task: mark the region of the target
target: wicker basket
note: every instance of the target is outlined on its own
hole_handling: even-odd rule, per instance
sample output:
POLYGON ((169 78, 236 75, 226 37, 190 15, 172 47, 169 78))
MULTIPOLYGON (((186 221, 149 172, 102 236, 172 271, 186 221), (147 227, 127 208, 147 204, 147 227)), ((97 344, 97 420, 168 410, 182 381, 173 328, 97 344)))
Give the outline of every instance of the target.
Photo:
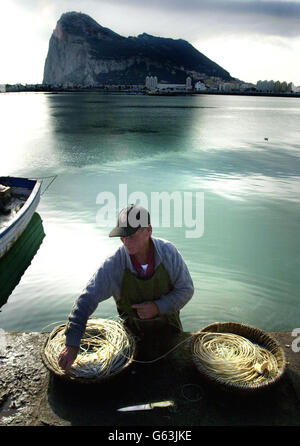
POLYGON ((76 377, 59 371, 55 369, 49 361, 45 353, 46 348, 48 343, 56 336, 56 334, 66 327, 66 324, 61 324, 63 325, 58 326, 50 333, 45 342, 42 348, 41 352, 41 356, 44 364, 53 374, 61 379, 66 381, 87 384, 92 384, 105 382, 109 380, 123 372, 130 366, 134 359, 136 352, 136 343, 133 337, 131 335, 131 350, 129 359, 127 359, 126 363, 119 369, 108 375, 102 376, 98 378, 90 378, 76 377))
POLYGON ((201 375, 210 382, 216 385, 223 390, 230 391, 235 391, 241 393, 251 393, 271 388, 281 379, 285 371, 286 365, 286 361, 284 352, 277 341, 268 334, 262 330, 249 325, 233 322, 215 322, 203 328, 198 332, 194 334, 193 338, 190 345, 193 361, 197 369, 201 375), (246 383, 245 384, 231 383, 226 382, 220 378, 217 378, 211 375, 209 371, 205 368, 200 359, 193 354, 194 343, 199 335, 200 337, 204 332, 221 333, 229 333, 242 336, 266 349, 267 349, 273 353, 278 363, 278 372, 277 376, 263 382, 250 385, 246 383))

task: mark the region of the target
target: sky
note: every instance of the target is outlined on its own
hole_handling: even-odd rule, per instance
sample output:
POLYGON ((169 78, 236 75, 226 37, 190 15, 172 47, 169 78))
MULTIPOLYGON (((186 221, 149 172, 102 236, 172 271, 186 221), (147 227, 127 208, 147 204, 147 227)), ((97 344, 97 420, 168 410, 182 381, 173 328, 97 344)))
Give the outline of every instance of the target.
POLYGON ((63 12, 74 11, 81 12, 89 15, 101 25, 110 29, 125 37, 138 35, 144 32, 156 36, 187 40, 198 50, 230 73, 234 77, 243 81, 256 84, 257 80, 268 80, 292 82, 296 86, 300 86, 300 0, 125 0, 2 0, 0 18, 0 84, 7 83, 42 83, 44 66, 50 38, 58 20, 63 12))

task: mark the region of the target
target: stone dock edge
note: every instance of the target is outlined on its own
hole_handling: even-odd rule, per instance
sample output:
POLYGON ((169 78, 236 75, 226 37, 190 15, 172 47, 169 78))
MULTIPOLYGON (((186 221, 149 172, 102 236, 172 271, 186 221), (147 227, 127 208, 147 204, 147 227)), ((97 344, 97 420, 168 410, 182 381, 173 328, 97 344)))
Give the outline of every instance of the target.
MULTIPOLYGON (((134 362, 127 370, 100 384, 82 384, 66 381, 56 376, 46 368, 41 357, 41 352, 49 333, 6 331, 1 330, 0 343, 0 426, 104 426, 108 427, 145 426, 156 426, 162 429, 166 426, 185 426, 191 428, 197 426, 300 426, 300 328, 297 339, 291 330, 267 333, 278 341, 285 354, 287 362, 285 372, 281 380, 269 389, 248 395, 225 391, 206 381, 198 372, 184 343, 160 360, 149 364, 134 362), (165 400, 173 400, 173 406, 149 410, 129 412, 119 412, 118 408, 139 404, 165 400)), ((183 339, 190 337, 192 333, 185 332, 183 339)))

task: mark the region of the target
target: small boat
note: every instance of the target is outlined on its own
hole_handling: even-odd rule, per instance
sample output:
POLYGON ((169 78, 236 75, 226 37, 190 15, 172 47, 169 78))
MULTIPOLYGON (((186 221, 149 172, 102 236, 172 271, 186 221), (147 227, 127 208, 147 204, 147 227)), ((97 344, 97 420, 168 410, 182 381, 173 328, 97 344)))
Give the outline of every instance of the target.
POLYGON ((33 179, 13 177, 0 177, 0 259, 8 252, 24 231, 28 225, 39 203, 42 181, 37 179, 33 179))

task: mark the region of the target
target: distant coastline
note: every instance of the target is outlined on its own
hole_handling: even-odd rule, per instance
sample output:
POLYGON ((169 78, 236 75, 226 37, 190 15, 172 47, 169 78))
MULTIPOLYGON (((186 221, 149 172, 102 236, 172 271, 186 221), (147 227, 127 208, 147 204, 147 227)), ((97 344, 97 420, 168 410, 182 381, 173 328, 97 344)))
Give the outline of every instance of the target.
POLYGON ((196 91, 195 90, 189 91, 159 92, 151 92, 140 89, 132 89, 120 88, 112 86, 100 87, 85 87, 77 88, 55 87, 36 84, 38 85, 26 86, 16 86, 12 85, 7 87, 6 91, 1 91, 0 95, 4 93, 33 92, 46 92, 50 94, 67 93, 97 92, 108 93, 115 93, 135 95, 164 96, 181 96, 204 95, 238 96, 275 97, 281 97, 300 98, 300 92, 269 92, 247 91, 218 91, 214 90, 196 91))
POLYGON ((300 93, 274 93, 252 92, 227 92, 213 91, 205 90, 207 91, 203 91, 197 92, 198 91, 188 92, 160 93, 155 93, 150 95, 153 96, 174 96, 207 95, 221 95, 242 96, 261 96, 266 97, 264 96, 277 97, 296 97, 300 98, 300 93))

